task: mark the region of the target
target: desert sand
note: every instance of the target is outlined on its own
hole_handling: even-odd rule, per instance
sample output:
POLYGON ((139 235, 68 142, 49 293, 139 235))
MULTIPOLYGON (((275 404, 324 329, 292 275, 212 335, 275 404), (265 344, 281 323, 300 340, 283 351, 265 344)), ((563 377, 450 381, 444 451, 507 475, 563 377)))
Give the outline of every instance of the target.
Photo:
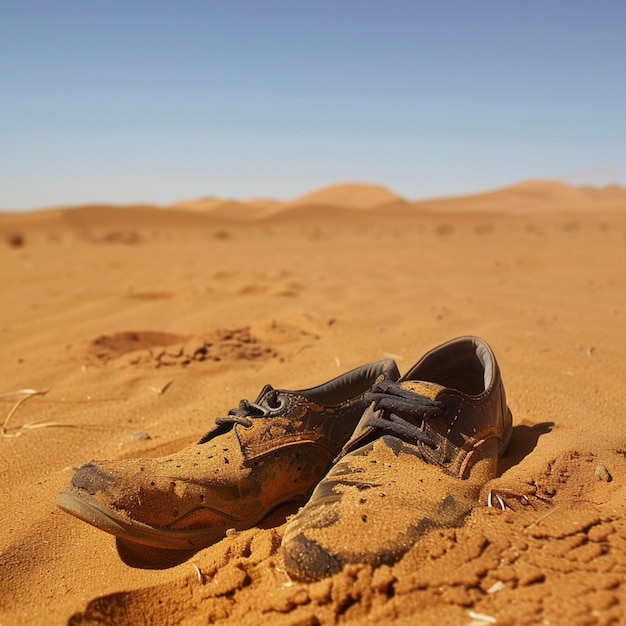
POLYGON ((167 207, 86 206, 0 214, 1 339, 0 421, 4 423, 0 446, 0 625, 139 625, 260 624, 303 626, 338 624, 456 625, 519 624, 626 624, 626 189, 587 189, 539 181, 469 197, 413 202, 371 185, 336 186, 290 202, 198 200, 167 207), (510 498, 508 509, 489 508, 484 496, 461 528, 433 531, 393 567, 353 568, 313 585, 291 581, 283 570, 278 549, 285 522, 298 505, 283 507, 259 526, 229 536, 181 562, 150 570, 119 554, 114 538, 56 509, 55 500, 77 467, 93 459, 160 456, 194 442, 243 397, 254 400, 265 382, 286 390, 310 387, 366 362, 391 357, 405 373, 428 348, 465 333, 481 336, 492 346, 500 365, 515 425, 511 445, 490 488, 507 489, 527 499, 510 498))

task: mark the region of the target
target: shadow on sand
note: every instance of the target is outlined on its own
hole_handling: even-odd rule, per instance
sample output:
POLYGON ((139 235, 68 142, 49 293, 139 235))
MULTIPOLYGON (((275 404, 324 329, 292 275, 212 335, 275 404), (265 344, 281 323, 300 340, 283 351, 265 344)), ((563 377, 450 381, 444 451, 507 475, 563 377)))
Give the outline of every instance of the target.
POLYGON ((513 427, 513 433, 511 441, 506 452, 501 458, 499 463, 498 472, 499 476, 511 468, 517 465, 526 457, 533 452, 537 445, 540 437, 544 435, 549 434, 554 426, 554 422, 544 422, 533 425, 520 424, 513 427))
MULTIPOLYGON (((126 541, 116 537, 116 545, 119 557, 128 566, 139 569, 167 569, 182 564, 189 559, 200 550, 167 550, 126 541)), ((295 514, 303 502, 299 501, 284 505, 274 511, 256 525, 257 528, 265 529, 275 528, 284 524, 288 516, 295 514)))

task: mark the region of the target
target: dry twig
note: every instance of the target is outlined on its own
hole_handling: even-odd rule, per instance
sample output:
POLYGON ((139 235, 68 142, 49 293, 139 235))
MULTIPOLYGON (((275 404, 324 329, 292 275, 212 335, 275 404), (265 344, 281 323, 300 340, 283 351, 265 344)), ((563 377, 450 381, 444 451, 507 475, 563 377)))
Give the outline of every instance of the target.
POLYGON ((46 395, 49 390, 21 389, 19 390, 0 394, 0 398, 9 398, 21 396, 12 407, 2 424, 1 431, 2 437, 7 438, 12 438, 20 436, 24 430, 51 427, 73 427, 73 425, 59 422, 43 421, 28 423, 17 427, 17 431, 13 433, 8 432, 8 423, 21 405, 26 401, 31 398, 38 395, 46 395))
POLYGON ((173 383, 175 381, 171 380, 160 387, 152 386, 148 386, 149 390, 150 390, 159 395, 163 395, 169 388, 173 383))

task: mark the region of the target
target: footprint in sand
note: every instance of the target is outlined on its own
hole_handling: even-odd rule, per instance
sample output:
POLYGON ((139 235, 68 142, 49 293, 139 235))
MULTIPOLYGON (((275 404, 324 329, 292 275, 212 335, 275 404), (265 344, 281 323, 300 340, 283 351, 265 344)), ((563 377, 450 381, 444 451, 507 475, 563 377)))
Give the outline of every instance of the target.
POLYGON ((261 296, 265 295, 285 297, 297 297, 303 288, 299 283, 293 282, 281 282, 283 283, 269 284, 250 283, 243 286, 238 290, 238 295, 257 295, 261 296))
POLYGON ((89 361, 103 364, 112 363, 119 366, 135 366, 139 365, 157 367, 186 366, 195 362, 210 361, 218 362, 223 361, 252 360, 278 357, 278 352, 263 343, 251 333, 249 327, 233 329, 217 329, 208 333, 196 336, 150 331, 129 331, 100 336, 89 343, 87 357, 89 361))
POLYGON ((283 270, 268 273, 264 272, 237 271, 224 270, 211 274, 211 283, 227 285, 226 293, 248 296, 262 296, 297 297, 304 289, 303 285, 290 279, 290 272, 283 270))

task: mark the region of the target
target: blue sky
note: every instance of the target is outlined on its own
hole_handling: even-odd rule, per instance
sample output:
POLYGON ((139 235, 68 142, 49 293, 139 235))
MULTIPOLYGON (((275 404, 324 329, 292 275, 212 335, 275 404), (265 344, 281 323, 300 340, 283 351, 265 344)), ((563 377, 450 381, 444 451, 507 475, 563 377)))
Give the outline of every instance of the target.
POLYGON ((626 184, 626 6, 623 0, 590 1, 432 0, 265 0, 177 1, 0 0, 0 209, 11 210, 87 202, 167 202, 204 196, 292 198, 330 184, 356 181, 381 184, 410 199, 471 193, 530 179, 557 179, 576 184, 626 184))

